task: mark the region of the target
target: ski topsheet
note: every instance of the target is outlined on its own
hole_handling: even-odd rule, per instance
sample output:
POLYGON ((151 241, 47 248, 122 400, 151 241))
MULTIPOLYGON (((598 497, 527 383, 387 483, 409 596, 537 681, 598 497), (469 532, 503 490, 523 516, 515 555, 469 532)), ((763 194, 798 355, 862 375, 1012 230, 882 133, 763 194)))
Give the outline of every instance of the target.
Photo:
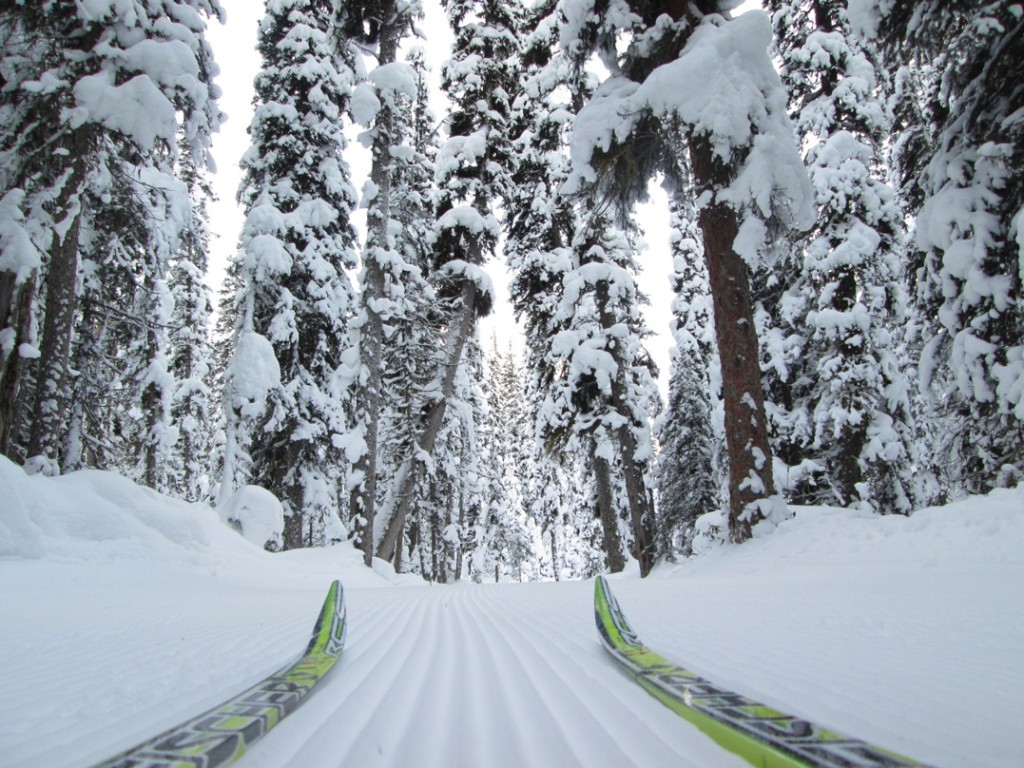
POLYGON ((922 764, 872 745, 831 731, 799 718, 779 712, 743 696, 721 688, 701 677, 668 661, 643 645, 626 620, 604 577, 598 577, 595 586, 595 618, 603 645, 625 671, 652 695, 673 711, 698 727, 721 746, 760 768, 900 768, 922 764))
POLYGON ((300 658, 234 698, 94 767, 104 768, 210 768, 229 765, 237 761, 249 747, 300 705, 336 662, 343 649, 346 632, 346 613, 342 586, 337 580, 332 583, 306 649, 300 658))

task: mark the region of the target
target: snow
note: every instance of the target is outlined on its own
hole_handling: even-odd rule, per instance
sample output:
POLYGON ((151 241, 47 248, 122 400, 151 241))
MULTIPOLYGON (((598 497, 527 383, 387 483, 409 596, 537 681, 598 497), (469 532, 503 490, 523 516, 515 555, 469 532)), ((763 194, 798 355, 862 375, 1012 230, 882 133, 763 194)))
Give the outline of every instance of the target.
POLYGON ((120 85, 115 85, 113 71, 105 71, 97 74, 83 77, 75 85, 73 91, 77 106, 73 112, 70 127, 77 127, 91 121, 99 123, 109 130, 121 133, 147 150, 153 149, 157 139, 161 139, 170 146, 174 146, 177 125, 174 106, 147 75, 139 75, 120 85))
POLYGON ((358 124, 365 127, 371 126, 382 105, 372 86, 367 83, 362 83, 353 88, 350 104, 350 114, 353 120, 358 124))
POLYGON ((370 80, 384 97, 394 102, 394 94, 403 94, 410 98, 415 98, 417 91, 417 78, 415 70, 408 64, 404 62, 392 62, 379 66, 368 74, 370 80))
MULTIPOLYGON (((310 700, 246 754, 244 766, 410 765, 431 766, 745 766, 624 677, 600 647, 593 624, 591 583, 426 586, 378 561, 371 571, 349 545, 272 554, 254 545, 223 523, 212 509, 163 497, 108 472, 82 471, 55 478, 32 476, 0 457, 0 580, 6 586, 0 606, 0 739, 7 767, 90 765, 227 698, 282 666, 303 649, 331 578, 343 579, 349 608, 349 640, 341 661, 310 700)), ((703 543, 706 554, 675 565, 662 565, 645 581, 630 573, 613 578, 614 592, 641 639, 670 659, 741 694, 942 767, 1020 766, 1023 753, 1024 626, 1023 489, 1005 489, 906 517, 880 517, 853 510, 803 507, 741 546, 703 543)))
POLYGON ((15 273, 17 283, 23 282, 41 263, 40 254, 32 243, 31 238, 24 228, 25 217, 21 210, 25 197, 24 191, 19 189, 11 189, 0 200, 0 270, 15 273))
POLYGON ((262 487, 254 485, 245 485, 235 491, 218 511, 222 520, 233 527, 237 526, 239 531, 245 539, 259 547, 263 547, 268 544, 280 549, 284 527, 284 509, 280 501, 271 493, 262 487))
POLYGON ((281 374, 279 365, 271 343, 265 336, 249 331, 239 335, 226 376, 233 385, 234 395, 245 404, 247 412, 257 413, 261 410, 270 391, 281 384, 281 374))
POLYGON ((597 149, 605 151, 616 141, 622 141, 633 132, 644 113, 679 121, 695 134, 706 136, 715 154, 727 163, 746 152, 737 176, 729 188, 719 193, 719 199, 740 209, 752 202, 763 219, 776 215, 786 224, 799 229, 809 227, 814 220, 813 199, 809 180, 794 143, 792 127, 786 116, 786 93, 766 51, 772 39, 771 23, 764 12, 752 11, 727 21, 711 17, 695 29, 679 58, 657 67, 639 84, 621 76, 612 76, 603 81, 575 121, 571 146, 573 170, 564 186, 565 193, 575 193, 597 178, 591 162, 597 149))

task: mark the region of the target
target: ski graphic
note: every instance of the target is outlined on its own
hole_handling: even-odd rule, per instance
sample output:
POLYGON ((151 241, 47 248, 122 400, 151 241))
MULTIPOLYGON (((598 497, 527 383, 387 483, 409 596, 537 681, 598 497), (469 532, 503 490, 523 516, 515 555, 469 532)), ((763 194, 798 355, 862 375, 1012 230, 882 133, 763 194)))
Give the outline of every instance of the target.
POLYGON ((779 712, 750 699, 719 687, 705 679, 668 661, 643 645, 626 620, 604 577, 598 576, 595 585, 595 617, 602 644, 622 668, 648 692, 680 716, 698 727, 721 746, 760 768, 903 768, 923 764, 864 742, 821 727, 802 719, 779 712))
POLYGON ((248 748, 299 706, 337 661, 343 649, 347 627, 343 588, 336 579, 331 585, 307 647, 300 658, 234 698, 94 767, 99 768, 211 768, 230 765, 242 757, 248 748))

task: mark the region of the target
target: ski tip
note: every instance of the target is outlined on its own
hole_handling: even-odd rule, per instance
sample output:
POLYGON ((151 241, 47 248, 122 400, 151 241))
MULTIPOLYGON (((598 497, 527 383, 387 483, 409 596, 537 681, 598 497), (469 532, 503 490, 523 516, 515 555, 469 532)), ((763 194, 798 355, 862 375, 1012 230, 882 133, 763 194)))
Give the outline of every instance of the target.
POLYGON ((628 623, 605 577, 599 575, 595 581, 594 606, 596 624, 603 645, 610 650, 623 650, 629 647, 642 645, 639 639, 628 623))
POLYGON ((347 614, 344 596, 344 589, 340 580, 336 580, 331 583, 321 611, 317 619, 306 653, 321 652, 336 657, 340 654, 343 649, 347 633, 347 614))

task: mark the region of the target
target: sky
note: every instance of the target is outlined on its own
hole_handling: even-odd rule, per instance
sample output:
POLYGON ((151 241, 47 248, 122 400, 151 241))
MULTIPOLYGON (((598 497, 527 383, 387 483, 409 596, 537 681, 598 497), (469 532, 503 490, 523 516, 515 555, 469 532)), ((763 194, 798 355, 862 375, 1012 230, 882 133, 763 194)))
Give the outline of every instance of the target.
MULTIPOLYGON (((253 79, 260 66, 260 58, 255 49, 258 25, 265 12, 265 4, 259 0, 220 0, 227 14, 226 25, 211 24, 208 36, 221 72, 216 81, 222 89, 220 108, 229 117, 214 140, 213 152, 217 167, 212 188, 219 199, 211 208, 211 228, 214 236, 208 282, 218 296, 227 265, 236 248, 244 214, 235 201, 242 174, 237 164, 249 145, 247 130, 252 114, 253 79)), ((660 370, 659 387, 665 397, 669 370, 671 303, 668 213, 667 200, 661 188, 653 184, 650 201, 639 209, 637 217, 647 249, 638 258, 643 270, 638 277, 639 286, 652 302, 644 311, 647 327, 653 332, 646 345, 660 370)), ((489 268, 497 292, 495 313, 481 323, 480 333, 486 349, 492 336, 503 351, 510 342, 518 352, 522 347, 522 336, 515 321, 506 288, 507 278, 503 265, 494 262, 489 268)), ((426 39, 421 42, 430 59, 434 77, 438 83, 441 65, 449 55, 451 36, 439 3, 425 0, 427 16, 421 26, 426 39)), ((348 154, 356 189, 362 186, 360 175, 368 172, 369 154, 353 143, 348 154)), ((760 6, 756 0, 747 0, 737 9, 737 13, 760 6)), ((433 107, 439 117, 443 116, 444 108, 439 92, 433 107)))

